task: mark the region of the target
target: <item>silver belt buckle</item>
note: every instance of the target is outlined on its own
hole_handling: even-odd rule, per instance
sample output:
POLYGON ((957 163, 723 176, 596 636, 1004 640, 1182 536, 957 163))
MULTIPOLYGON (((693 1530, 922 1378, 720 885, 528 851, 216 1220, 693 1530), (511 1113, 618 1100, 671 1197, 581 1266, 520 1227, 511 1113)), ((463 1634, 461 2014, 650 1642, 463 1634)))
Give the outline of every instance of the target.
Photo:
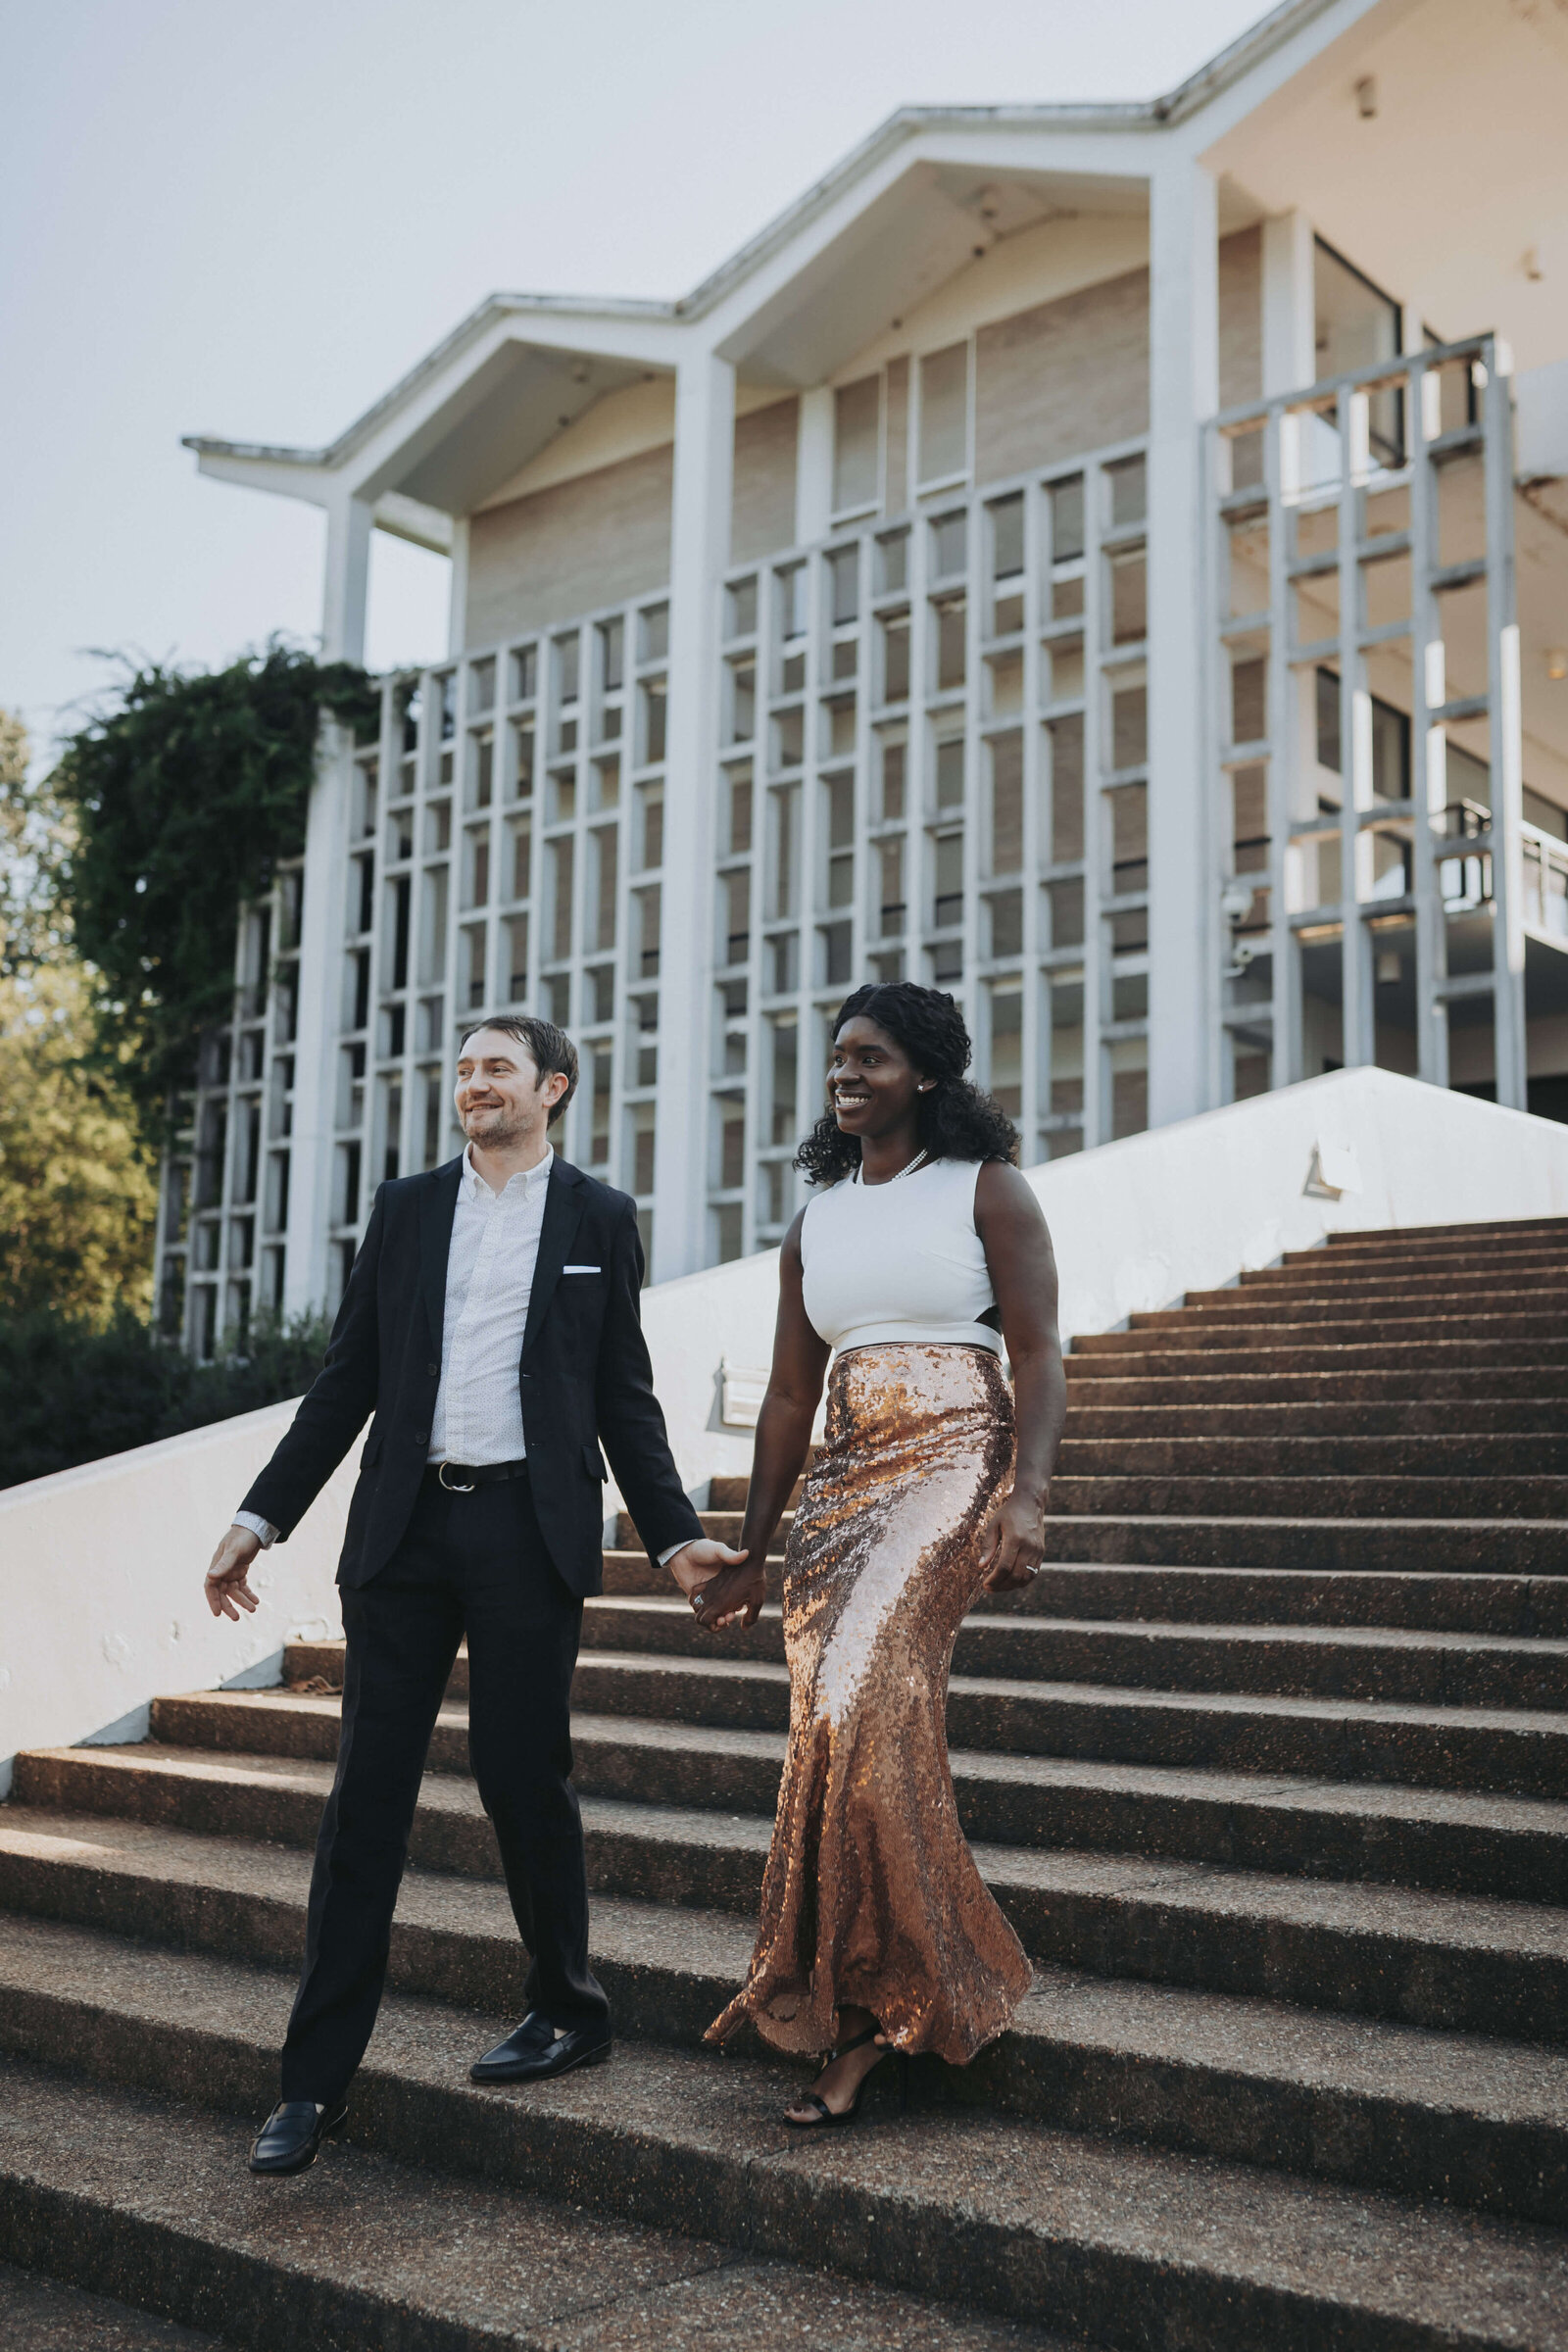
POLYGON ((447 1470, 454 1465, 444 1460, 438 1467, 438 1481, 447 1491, 457 1493, 467 1493, 476 1491, 477 1482, 454 1483, 447 1478, 447 1470))

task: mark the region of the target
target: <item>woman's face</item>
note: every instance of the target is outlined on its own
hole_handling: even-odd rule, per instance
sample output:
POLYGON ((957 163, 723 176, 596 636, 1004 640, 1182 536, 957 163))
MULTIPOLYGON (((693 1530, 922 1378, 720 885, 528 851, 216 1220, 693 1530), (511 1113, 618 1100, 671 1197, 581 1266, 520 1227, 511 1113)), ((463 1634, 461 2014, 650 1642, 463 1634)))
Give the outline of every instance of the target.
POLYGON ((830 1100, 840 1132, 863 1138, 880 1136, 908 1118, 921 1087, 922 1075, 898 1041, 875 1021, 858 1013, 845 1021, 837 1033, 828 1078, 830 1100))

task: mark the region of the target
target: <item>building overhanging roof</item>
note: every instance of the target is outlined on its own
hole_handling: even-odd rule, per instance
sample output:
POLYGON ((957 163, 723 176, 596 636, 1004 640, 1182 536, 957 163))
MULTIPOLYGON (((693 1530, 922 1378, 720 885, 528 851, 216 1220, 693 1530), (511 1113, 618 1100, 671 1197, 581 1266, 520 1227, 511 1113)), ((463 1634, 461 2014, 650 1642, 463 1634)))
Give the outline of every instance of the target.
POLYGON ((759 385, 822 382, 852 355, 844 343, 852 281, 873 275, 896 313, 921 299, 933 274, 962 266, 974 195, 958 184, 990 155, 1045 218, 1092 181, 1094 210, 1144 203, 1152 161, 1150 139, 1208 117, 1198 136, 1225 140, 1239 122, 1348 31, 1404 15, 1415 0, 1285 0, 1170 92, 1144 102, 902 108, 682 298, 628 300, 510 292, 491 294, 334 441, 315 449, 186 436, 207 473, 328 505, 349 490, 371 501, 377 523, 433 546, 450 537, 449 516, 470 511, 599 397, 650 374, 672 372, 704 320, 716 350, 759 385))

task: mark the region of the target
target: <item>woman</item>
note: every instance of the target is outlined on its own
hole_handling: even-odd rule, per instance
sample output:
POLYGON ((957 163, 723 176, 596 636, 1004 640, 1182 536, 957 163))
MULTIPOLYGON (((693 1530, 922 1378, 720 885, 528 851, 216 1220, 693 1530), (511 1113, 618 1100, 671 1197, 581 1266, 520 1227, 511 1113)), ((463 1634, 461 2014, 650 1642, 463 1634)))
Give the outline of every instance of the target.
POLYGON ((760 1419, 741 1546, 746 1560, 690 1590, 691 1604, 706 1627, 754 1624, 763 1602, 767 1545, 806 1459, 829 1352, 835 1349, 823 1445, 807 1481, 785 1553, 782 1612, 793 1697, 790 1741, 763 1890, 760 1935, 745 1986, 708 2032, 721 2041, 748 2018, 781 2051, 834 2053, 813 2087, 784 2115, 807 2130, 851 2120, 865 2077, 890 2046, 964 2064, 1005 2026, 1031 1979, 1027 1957, 982 1880, 959 1829, 944 1732, 948 1674, 956 1633, 981 1583, 993 1593, 1023 1587, 1043 1558, 1043 1509, 1065 1408, 1051 1242, 1034 1194, 1010 1163, 1018 1139, 999 1106, 964 1080, 970 1042, 952 997, 903 982, 856 990, 839 1012, 829 1082, 830 1106, 796 1157, 817 1191, 783 1242, 773 1367, 760 1419), (999 1360, 1003 1338, 1013 1365, 1011 1395, 999 1360))

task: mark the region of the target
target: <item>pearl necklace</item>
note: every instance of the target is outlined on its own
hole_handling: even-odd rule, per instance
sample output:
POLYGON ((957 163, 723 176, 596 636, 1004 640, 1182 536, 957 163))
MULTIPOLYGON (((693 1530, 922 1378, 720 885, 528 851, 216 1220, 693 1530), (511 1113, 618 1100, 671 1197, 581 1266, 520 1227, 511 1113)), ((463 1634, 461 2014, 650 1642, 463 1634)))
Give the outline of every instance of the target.
MULTIPOLYGON (((902 1168, 888 1182, 899 1181, 912 1173, 928 1160, 928 1152, 923 1149, 902 1168)), ((854 1181, 858 1184, 862 1179, 862 1169, 858 1165, 855 1172, 854 1181)))

